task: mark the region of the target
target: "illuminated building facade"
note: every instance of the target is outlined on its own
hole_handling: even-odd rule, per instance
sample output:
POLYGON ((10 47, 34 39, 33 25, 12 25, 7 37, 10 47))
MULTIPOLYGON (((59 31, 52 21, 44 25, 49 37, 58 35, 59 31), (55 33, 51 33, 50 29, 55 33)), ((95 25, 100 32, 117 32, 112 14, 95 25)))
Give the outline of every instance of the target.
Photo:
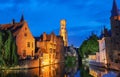
POLYGON ((47 65, 55 63, 57 63, 64 60, 64 43, 61 36, 56 36, 53 32, 50 34, 49 35, 44 32, 40 37, 36 44, 37 44, 37 49, 38 47, 37 53, 41 54, 38 56, 42 57, 42 63, 43 65, 47 65))

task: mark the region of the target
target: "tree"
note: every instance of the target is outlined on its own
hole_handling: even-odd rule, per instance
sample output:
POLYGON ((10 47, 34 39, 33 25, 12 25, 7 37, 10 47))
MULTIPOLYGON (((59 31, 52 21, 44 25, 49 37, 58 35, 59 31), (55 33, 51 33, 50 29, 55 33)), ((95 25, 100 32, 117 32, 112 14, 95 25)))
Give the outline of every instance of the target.
POLYGON ((15 40, 11 32, 12 31, 0 31, 0 65, 3 66, 7 66, 16 65, 18 62, 17 63, 18 59, 18 58, 16 50, 17 49, 16 46, 15 40))
POLYGON ((93 34, 86 40, 85 40, 79 48, 79 55, 83 58, 85 57, 83 56, 88 56, 89 54, 93 54, 98 51, 99 47, 98 40, 97 42, 98 38, 95 34, 93 34))

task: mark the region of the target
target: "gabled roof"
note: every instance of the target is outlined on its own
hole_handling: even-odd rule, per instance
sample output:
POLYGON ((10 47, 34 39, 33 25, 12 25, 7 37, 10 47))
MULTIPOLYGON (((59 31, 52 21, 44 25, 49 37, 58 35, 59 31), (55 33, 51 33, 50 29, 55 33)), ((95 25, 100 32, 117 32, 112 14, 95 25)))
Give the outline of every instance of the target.
POLYGON ((4 24, 0 25, 0 30, 10 30, 12 32, 15 37, 16 37, 22 27, 25 22, 19 22, 21 23, 16 23, 12 24, 14 23, 8 24, 4 24))

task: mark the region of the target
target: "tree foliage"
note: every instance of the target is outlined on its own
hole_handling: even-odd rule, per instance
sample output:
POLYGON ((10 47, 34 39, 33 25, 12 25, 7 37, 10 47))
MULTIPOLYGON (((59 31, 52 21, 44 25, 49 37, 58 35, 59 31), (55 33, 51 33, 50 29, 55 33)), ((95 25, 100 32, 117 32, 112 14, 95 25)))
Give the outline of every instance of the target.
POLYGON ((12 31, 0 31, 0 66, 7 66, 16 65, 18 62, 17 63, 18 59, 18 58, 16 50, 17 49, 16 45, 15 40, 11 32, 12 31))
POLYGON ((93 54, 98 51, 99 47, 98 40, 97 42, 98 38, 95 34, 93 34, 86 40, 85 40, 79 48, 79 53, 82 58, 85 56, 88 56, 89 54, 93 54))

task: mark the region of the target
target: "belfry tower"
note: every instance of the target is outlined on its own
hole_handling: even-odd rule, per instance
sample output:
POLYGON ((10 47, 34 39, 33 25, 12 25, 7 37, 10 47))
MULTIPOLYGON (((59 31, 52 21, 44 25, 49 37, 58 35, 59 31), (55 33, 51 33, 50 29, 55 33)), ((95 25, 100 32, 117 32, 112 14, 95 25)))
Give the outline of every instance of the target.
POLYGON ((64 46, 68 46, 68 40, 66 28, 66 20, 61 20, 60 23, 60 36, 64 37, 63 38, 64 44, 64 46))

